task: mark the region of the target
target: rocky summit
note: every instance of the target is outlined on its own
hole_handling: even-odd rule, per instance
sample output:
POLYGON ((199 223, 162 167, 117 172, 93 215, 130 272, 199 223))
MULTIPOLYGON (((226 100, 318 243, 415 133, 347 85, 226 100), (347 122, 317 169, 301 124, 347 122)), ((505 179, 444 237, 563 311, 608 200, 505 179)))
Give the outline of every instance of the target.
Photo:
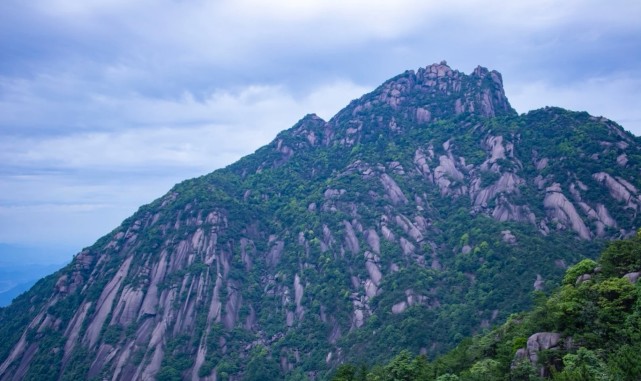
POLYGON ((385 361, 404 349, 433 358, 472 334, 504 321, 512 313, 528 307, 536 290, 546 291, 559 281, 567 266, 597 254, 606 240, 628 237, 640 226, 641 152, 638 139, 608 119, 554 107, 518 115, 508 102, 500 73, 479 66, 470 75, 453 70, 444 62, 398 75, 348 105, 328 122, 309 114, 258 151, 225 168, 175 185, 166 195, 141 208, 116 229, 76 255, 70 265, 43 279, 0 312, 0 380, 325 380, 340 363, 385 361))

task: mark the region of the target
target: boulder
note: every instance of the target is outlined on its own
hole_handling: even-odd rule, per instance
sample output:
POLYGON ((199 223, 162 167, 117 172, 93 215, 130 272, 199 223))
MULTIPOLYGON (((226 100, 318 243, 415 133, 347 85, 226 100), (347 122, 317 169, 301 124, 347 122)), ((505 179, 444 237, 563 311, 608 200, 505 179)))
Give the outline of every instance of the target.
POLYGON ((526 348, 529 360, 534 364, 538 363, 538 355, 540 351, 554 349, 558 349, 560 342, 561 337, 560 333, 550 332, 540 332, 532 335, 528 338, 526 348))
POLYGON ((578 276, 575 284, 578 285, 591 279, 592 277, 592 275, 590 274, 583 274, 583 275, 578 276))
POLYGON ((641 276, 641 272, 633 272, 631 273, 627 273, 622 277, 628 280, 632 283, 636 283, 641 276))

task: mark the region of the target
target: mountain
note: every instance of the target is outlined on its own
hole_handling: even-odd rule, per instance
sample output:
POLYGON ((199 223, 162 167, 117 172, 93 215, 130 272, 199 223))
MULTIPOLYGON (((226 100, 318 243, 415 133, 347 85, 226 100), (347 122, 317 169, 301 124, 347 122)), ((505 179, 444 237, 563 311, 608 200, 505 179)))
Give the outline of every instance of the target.
POLYGON ((0 243, 0 307, 3 307, 11 303, 14 298, 30 288, 36 283, 36 281, 58 269, 71 258, 73 251, 62 248, 49 248, 27 247, 0 243))
POLYGON ((41 278, 60 268, 62 265, 1 265, 0 270, 0 308, 8 305, 17 296, 30 288, 41 278))
POLYGON ((400 379, 422 381, 477 381, 523 380, 532 381, 550 379, 562 381, 583 380, 615 381, 635 381, 641 379, 641 345, 638 340, 641 334, 641 291, 638 280, 641 275, 641 232, 627 240, 613 242, 603 253, 597 262, 587 258, 568 269, 559 288, 549 298, 540 298, 535 308, 525 313, 511 316, 505 324, 485 334, 466 340, 449 353, 430 363, 422 356, 413 356, 405 350, 387 363, 370 368, 348 364, 341 365, 333 377, 332 381, 391 381, 400 379))
POLYGON ((608 119, 551 107, 517 115, 505 96, 500 73, 479 67, 469 75, 453 70, 444 62, 398 75, 344 108, 328 122, 311 114, 278 135, 274 141, 228 167, 176 185, 164 196, 140 209, 110 233, 76 255, 68 266, 49 276, 0 311, 0 379, 220 380, 325 379, 344 361, 385 361, 403 349, 434 356, 447 350, 466 337, 505 320, 511 314, 531 306, 533 290, 548 290, 560 280, 567 266, 586 258, 594 258, 608 240, 631 236, 639 225, 641 152, 638 139, 608 119))

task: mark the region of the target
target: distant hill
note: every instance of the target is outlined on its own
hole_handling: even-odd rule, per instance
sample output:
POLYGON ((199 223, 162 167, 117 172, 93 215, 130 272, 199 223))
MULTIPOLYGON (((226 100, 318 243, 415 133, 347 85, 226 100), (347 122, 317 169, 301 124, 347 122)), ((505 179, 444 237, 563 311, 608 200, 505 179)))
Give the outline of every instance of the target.
POLYGON ((13 300, 16 297, 22 293, 30 289, 40 278, 35 279, 22 283, 17 284, 0 282, 0 285, 2 285, 4 291, 0 292, 0 307, 4 307, 10 304, 13 300))
POLYGON ((4 307, 12 302, 13 298, 26 291, 32 286, 41 278, 59 269, 63 265, 60 263, 56 264, 41 265, 33 264, 6 264, 0 265, 0 307, 4 307))
POLYGON ((13 298, 26 291, 34 285, 37 280, 59 269, 64 265, 71 260, 73 251, 63 248, 46 248, 4 244, 0 243, 0 308, 10 304, 13 298), (63 258, 68 258, 66 262, 63 258))

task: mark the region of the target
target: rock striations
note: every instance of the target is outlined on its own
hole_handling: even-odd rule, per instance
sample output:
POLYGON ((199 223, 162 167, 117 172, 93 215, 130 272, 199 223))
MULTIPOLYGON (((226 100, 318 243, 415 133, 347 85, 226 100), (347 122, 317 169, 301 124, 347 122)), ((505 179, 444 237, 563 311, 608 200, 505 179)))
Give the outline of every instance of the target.
POLYGON ((444 62, 399 75, 350 104, 328 122, 310 114, 261 149, 226 168, 176 185, 168 194, 141 209, 92 246, 81 251, 69 265, 45 279, 0 312, 0 380, 47 378, 53 379, 166 380, 323 379, 338 363, 367 356, 384 358, 403 348, 435 356, 465 336, 496 322, 528 304, 530 292, 561 276, 565 264, 596 253, 604 239, 623 238, 639 228, 641 151, 638 140, 610 120, 550 107, 518 116, 505 96, 501 74, 478 66, 470 75, 452 69, 444 62))

